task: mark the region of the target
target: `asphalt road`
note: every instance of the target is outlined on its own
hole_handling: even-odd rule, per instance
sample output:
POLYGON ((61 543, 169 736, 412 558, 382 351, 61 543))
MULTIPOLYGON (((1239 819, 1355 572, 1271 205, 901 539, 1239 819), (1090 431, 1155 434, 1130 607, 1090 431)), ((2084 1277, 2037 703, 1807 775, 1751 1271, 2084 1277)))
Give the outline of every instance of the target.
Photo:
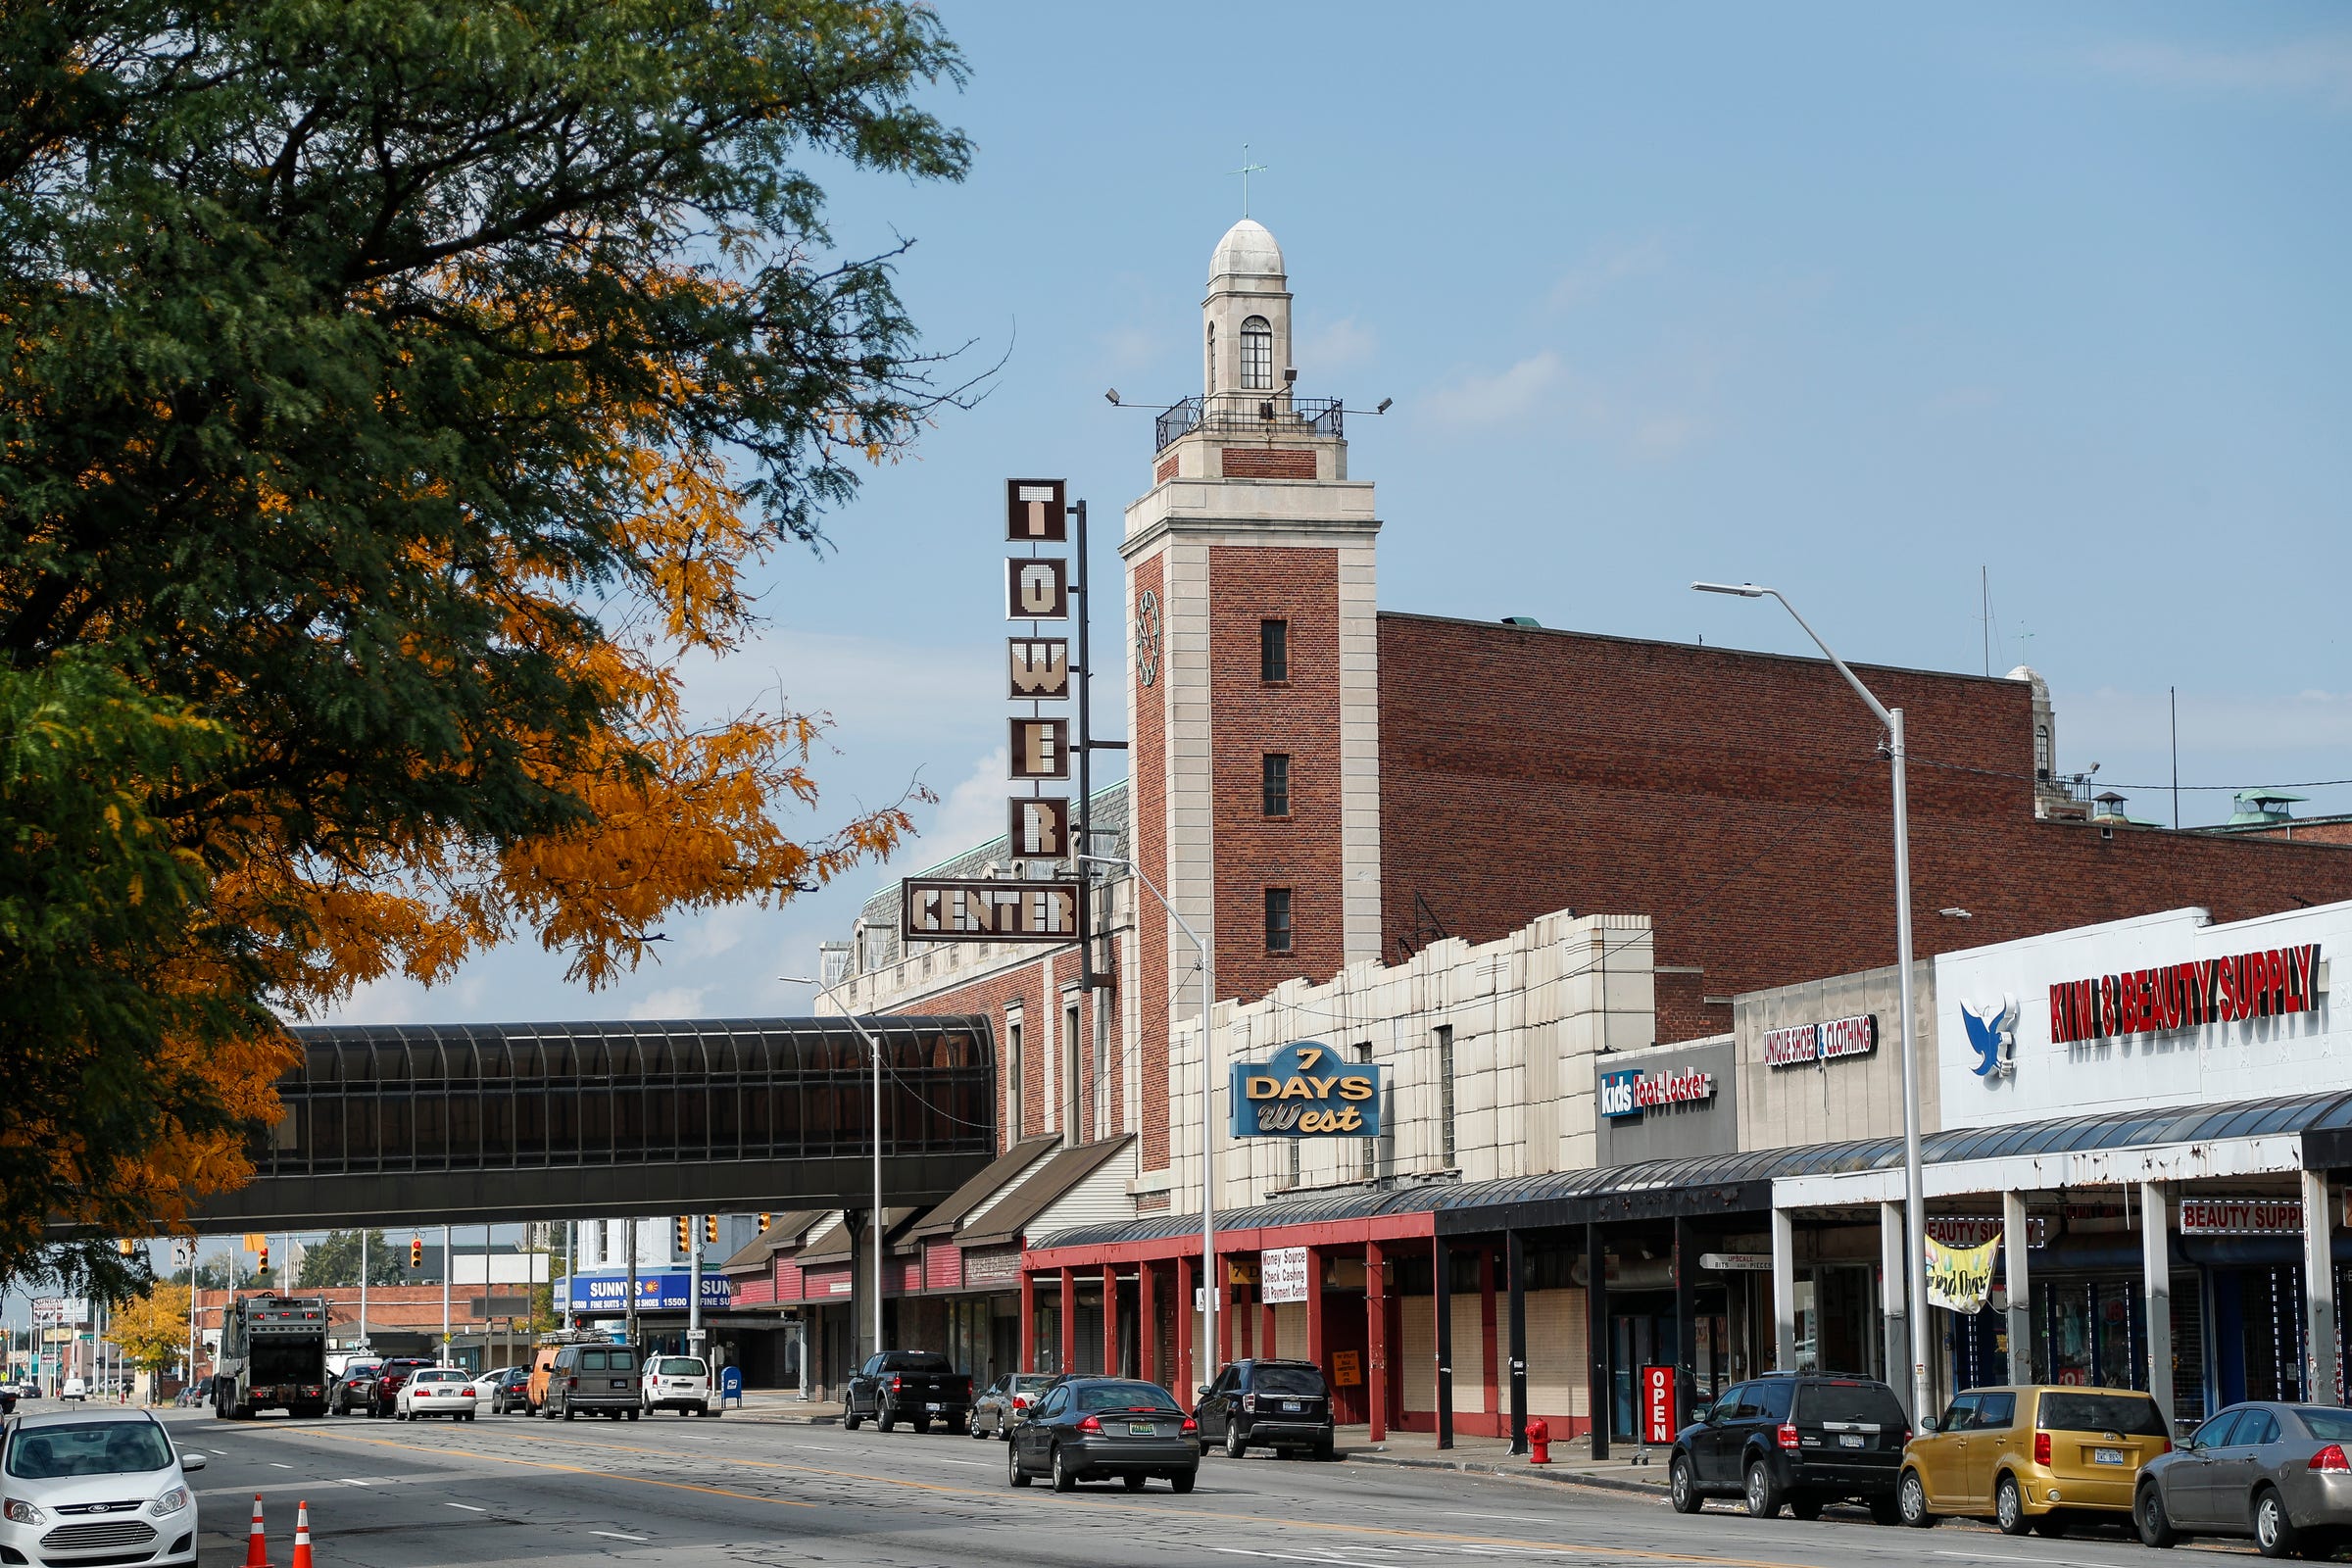
POLYGON ((1811 1523, 1752 1521, 1720 1503, 1693 1519, 1675 1515, 1662 1499, 1591 1488, 1361 1463, 1207 1458, 1196 1493, 1179 1498, 1160 1484, 1134 1495, 1111 1484, 1057 1496, 1047 1484, 1016 1492, 1004 1485, 1002 1446, 959 1437, 669 1416, 568 1424, 485 1415, 470 1425, 351 1420, 222 1422, 195 1410, 169 1414, 177 1441, 212 1460, 198 1480, 203 1511, 201 1568, 238 1568, 254 1493, 265 1496, 272 1568, 288 1568, 296 1501, 309 1499, 318 1568, 435 1568, 463 1564, 866 1565, 916 1568, 1004 1563, 1166 1568, 1434 1568, 1438 1563, 1516 1562, 1632 1568, 1650 1563, 1758 1568, 1881 1568, 1891 1559, 1919 1568, 2188 1568, 2219 1555, 2252 1557, 2251 1547, 2202 1545, 2160 1555, 2118 1534, 2011 1541, 1984 1527, 1948 1522, 1931 1533, 1874 1526, 1860 1513, 1811 1523))

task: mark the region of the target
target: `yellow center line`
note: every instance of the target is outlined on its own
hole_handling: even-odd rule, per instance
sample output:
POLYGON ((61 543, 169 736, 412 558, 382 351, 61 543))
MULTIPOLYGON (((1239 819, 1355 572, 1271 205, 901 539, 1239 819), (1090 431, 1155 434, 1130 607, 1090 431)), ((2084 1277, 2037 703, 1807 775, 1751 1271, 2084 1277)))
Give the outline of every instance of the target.
MULTIPOLYGON (((1585 1553, 1640 1561, 1702 1564, 1720 1568, 1817 1568, 1809 1563, 1494 1536, 1484 1536, 1234 1512, 1210 1508, 1188 1508, 1084 1497, 1064 1497, 1061 1504, 1099 1511, 1282 1527, 1369 1538, 1408 1540, 1458 1544, 1502 1545, 1585 1553)), ((950 1495, 1004 1500, 1005 1492, 727 1455, 689 1455, 670 1450, 571 1440, 574 1446, 609 1452, 647 1455, 681 1460, 696 1458, 759 1469, 862 1482, 950 1495)), ((467 1448, 452 1448, 311 1429, 301 1430, 254 1431, 253 1436, 315 1438, 445 1454, 459 1452, 508 1463, 809 1508, 823 1505, 614 1473, 609 1470, 511 1458, 467 1448)), ((517 1433, 514 1441, 542 1444, 560 1440, 517 1433)))

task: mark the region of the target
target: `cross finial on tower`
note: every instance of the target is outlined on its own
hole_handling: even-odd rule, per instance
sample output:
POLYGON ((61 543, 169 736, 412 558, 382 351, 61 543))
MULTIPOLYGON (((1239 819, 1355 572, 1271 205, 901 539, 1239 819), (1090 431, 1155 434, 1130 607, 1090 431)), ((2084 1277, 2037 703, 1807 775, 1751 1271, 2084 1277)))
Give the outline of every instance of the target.
POLYGON ((1244 219, 1250 218, 1249 193, 1249 176, 1253 172, 1267 172, 1267 166, 1250 162, 1249 144, 1244 143, 1244 163, 1238 170, 1227 172, 1241 176, 1244 213, 1244 219))

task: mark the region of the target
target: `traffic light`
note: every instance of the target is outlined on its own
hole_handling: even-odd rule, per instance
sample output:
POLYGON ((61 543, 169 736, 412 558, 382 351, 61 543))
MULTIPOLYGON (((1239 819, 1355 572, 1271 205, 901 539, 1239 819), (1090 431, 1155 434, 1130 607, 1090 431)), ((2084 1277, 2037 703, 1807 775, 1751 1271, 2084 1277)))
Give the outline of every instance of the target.
POLYGON ((714 1244, 718 1241, 718 1216, 712 1214, 705 1216, 705 1242, 714 1244))
POLYGON ((256 1269, 257 1273, 264 1273, 270 1270, 270 1256, 268 1245, 265 1243, 258 1251, 256 1269))
POLYGON ((420 1238, 413 1238, 410 1250, 410 1267, 414 1270, 420 1270, 423 1262, 423 1245, 420 1238))
POLYGON ((758 1215, 758 1233, 764 1235, 770 1229, 771 1215, 766 1212, 762 1212, 758 1215))
POLYGON ((680 1252, 687 1252, 691 1247, 691 1219, 686 1216, 677 1216, 674 1223, 675 1237, 675 1250, 680 1252))

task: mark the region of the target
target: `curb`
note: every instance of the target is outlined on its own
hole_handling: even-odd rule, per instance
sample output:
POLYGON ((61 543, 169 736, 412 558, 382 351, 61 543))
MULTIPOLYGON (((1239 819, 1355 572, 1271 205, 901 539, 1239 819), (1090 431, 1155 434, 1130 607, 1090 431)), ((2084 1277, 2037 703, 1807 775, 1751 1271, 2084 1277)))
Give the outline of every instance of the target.
POLYGON ((1348 1449, 1344 1456, 1350 1462, 1488 1475, 1505 1479, 1525 1480, 1583 1487, 1643 1496, 1662 1497, 1667 1494, 1664 1485, 1524 1464, 1505 1466, 1475 1460, 1423 1458, 1348 1449))

